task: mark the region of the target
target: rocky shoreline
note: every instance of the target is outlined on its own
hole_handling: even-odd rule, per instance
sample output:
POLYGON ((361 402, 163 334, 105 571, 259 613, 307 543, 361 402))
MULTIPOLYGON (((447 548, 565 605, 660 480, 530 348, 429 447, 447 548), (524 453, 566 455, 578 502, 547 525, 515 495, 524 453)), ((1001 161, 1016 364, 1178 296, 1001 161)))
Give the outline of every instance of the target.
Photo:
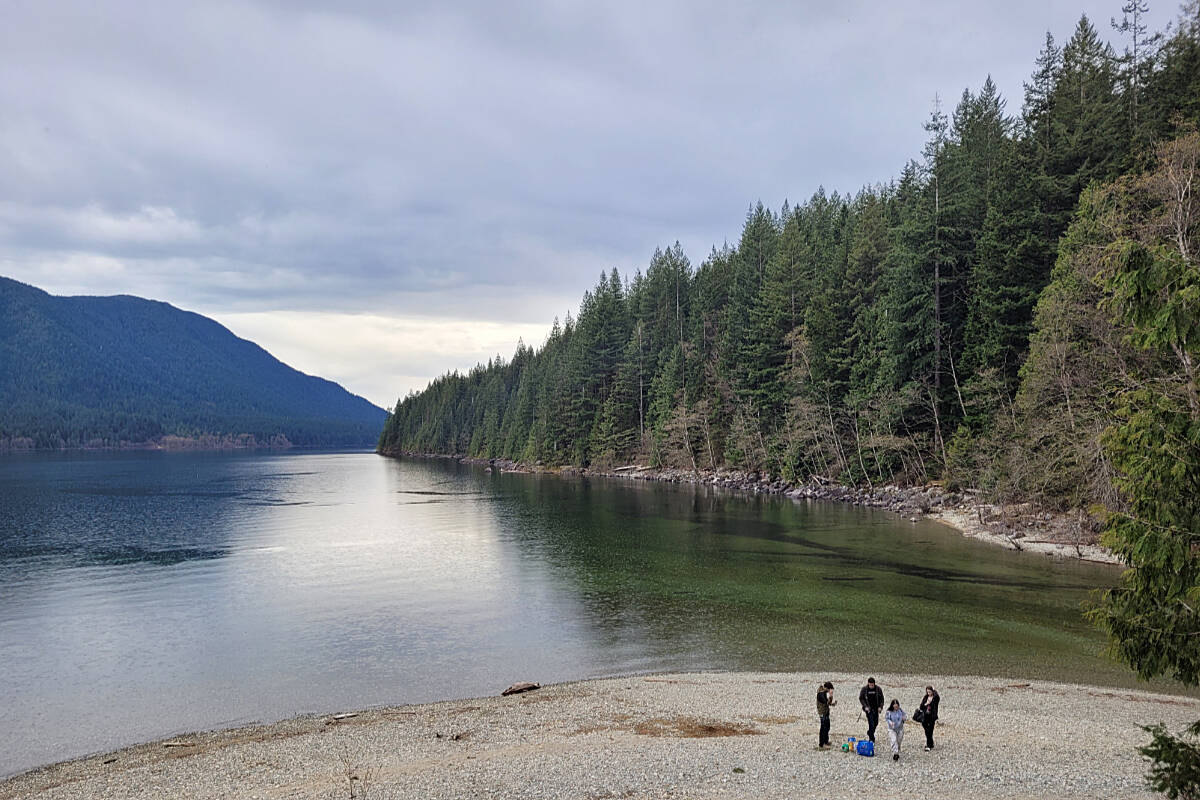
POLYGON ((910 712, 928 682, 940 689, 942 701, 934 751, 924 751, 920 725, 906 724, 901 760, 892 761, 883 730, 876 737, 881 757, 867 758, 836 750, 817 751, 814 700, 817 683, 832 679, 841 702, 832 711, 832 740, 839 743, 867 733, 854 699, 865 675, 797 673, 696 673, 628 676, 555 685, 522 694, 296 718, 275 724, 187 735, 42 768, 0 782, 0 800, 63 800, 147 798, 335 798, 448 800, 452 798, 678 798, 820 797, 824 800, 926 797, 935 800, 1154 798, 1143 783, 1147 765, 1135 750, 1148 739, 1140 726, 1160 721, 1177 731, 1200 716, 1200 698, 1005 678, 876 674, 880 687, 910 712))
POLYGON ((597 477, 700 485, 747 493, 785 495, 796 500, 815 500, 841 503, 893 512, 911 521, 926 518, 951 526, 967 536, 1015 550, 1113 565, 1122 563, 1118 557, 1099 543, 1099 524, 1082 513, 1053 512, 1027 504, 996 504, 984 502, 976 491, 950 492, 937 485, 854 487, 818 482, 796 485, 768 475, 732 470, 657 469, 636 464, 605 469, 532 465, 506 460, 407 452, 382 454, 419 459, 439 459, 477 465, 501 472, 590 476, 597 477))

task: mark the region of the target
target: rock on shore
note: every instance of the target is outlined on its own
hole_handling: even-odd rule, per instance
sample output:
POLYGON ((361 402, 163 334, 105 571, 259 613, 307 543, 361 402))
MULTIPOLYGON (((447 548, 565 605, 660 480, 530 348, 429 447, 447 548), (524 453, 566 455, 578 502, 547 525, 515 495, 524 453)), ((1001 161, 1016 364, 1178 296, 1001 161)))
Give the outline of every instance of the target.
MULTIPOLYGON (((895 695, 910 712, 928 682, 940 688, 942 718, 933 752, 924 752, 920 725, 908 724, 901 761, 816 750, 815 690, 821 680, 835 681, 839 701, 831 721, 834 742, 865 734, 865 723, 857 720, 857 692, 864 675, 701 673, 624 677, 550 686, 525 694, 296 719, 272 725, 192 735, 36 770, 0 783, 0 798, 350 798, 391 798, 763 798, 767 797, 858 798, 1151 798, 1142 778, 1147 766, 1134 749, 1148 738, 1138 726, 1162 720, 1176 730, 1200 717, 1200 700, 1189 697, 997 678, 875 675, 889 700, 895 695)), ((877 745, 886 752, 886 735, 880 730, 877 745)))

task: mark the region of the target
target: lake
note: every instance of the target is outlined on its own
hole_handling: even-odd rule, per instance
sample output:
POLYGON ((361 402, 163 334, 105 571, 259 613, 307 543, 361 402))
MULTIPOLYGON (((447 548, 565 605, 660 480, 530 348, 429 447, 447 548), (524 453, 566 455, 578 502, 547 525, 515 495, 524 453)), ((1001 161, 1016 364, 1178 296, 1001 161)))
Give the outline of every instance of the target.
POLYGON ((629 481, 495 473, 446 461, 393 460, 366 453, 134 453, 23 454, 0 461, 0 773, 183 732, 280 719, 291 715, 494 694, 516 681, 549 682, 646 671, 724 669, 987 674, 1134 686, 1132 673, 1104 657, 1104 639, 1080 617, 1091 590, 1114 583, 1118 569, 1016 553, 966 539, 945 526, 847 506, 740 495, 707 488, 629 481))

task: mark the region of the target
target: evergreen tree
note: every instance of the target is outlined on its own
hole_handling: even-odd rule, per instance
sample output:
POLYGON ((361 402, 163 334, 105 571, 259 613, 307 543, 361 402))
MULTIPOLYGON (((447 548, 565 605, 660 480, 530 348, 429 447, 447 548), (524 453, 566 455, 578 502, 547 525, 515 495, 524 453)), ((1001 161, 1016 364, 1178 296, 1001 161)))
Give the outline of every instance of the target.
POLYGON ((1114 16, 1111 21, 1112 28, 1118 32, 1127 35, 1130 42, 1121 61, 1124 81, 1130 137, 1131 141, 1138 130, 1138 119, 1140 88, 1145 79, 1145 68, 1148 52, 1155 44, 1160 35, 1156 34, 1152 37, 1148 37, 1148 28, 1145 22, 1145 16, 1149 11, 1149 4, 1144 0, 1129 0, 1121 9, 1123 16, 1119 23, 1114 16))
POLYGON ((751 378, 769 371, 768 353, 754 332, 752 316, 766 279, 767 269, 776 249, 779 234, 777 219, 760 201, 748 214, 732 265, 730 294, 722 322, 725 342, 722 350, 724 357, 724 372, 729 376, 739 402, 753 404, 757 398, 758 388, 751 378))
POLYGON ((1054 91, 1051 120, 1058 143, 1054 151, 1054 171, 1062 177, 1058 190, 1064 195, 1057 206, 1065 213, 1059 230, 1064 230, 1074 201, 1091 182, 1116 177, 1130 152, 1128 136, 1123 134, 1121 103, 1117 90, 1116 58, 1110 46, 1102 42, 1087 17, 1082 16, 1074 34, 1063 48, 1062 65, 1054 91))
POLYGON ((1142 112, 1140 119, 1142 130, 1139 141, 1146 142, 1174 137, 1176 128, 1180 123, 1200 125, 1200 0, 1191 0, 1184 4, 1173 35, 1166 40, 1148 63, 1158 69, 1151 69, 1145 80, 1146 89, 1140 101, 1142 112))
MULTIPOLYGON (((1136 373, 1121 397, 1117 424, 1106 436, 1105 445, 1117 471, 1117 485, 1125 502, 1108 520, 1106 541, 1129 566, 1118 587, 1106 593, 1094 616, 1111 636, 1116 652, 1145 679, 1165 673, 1190 686, 1200 685, 1200 557, 1196 546, 1200 527, 1200 390, 1197 373, 1200 366, 1200 205, 1193 199, 1200 188, 1200 136, 1194 130, 1157 148, 1155 168, 1140 178, 1120 180, 1097 193, 1096 211, 1104 216, 1106 241, 1093 257, 1094 279, 1107 293, 1106 306, 1132 330, 1131 341, 1148 353, 1150 369, 1136 373)), ((1200 788, 1200 749, 1196 744, 1200 723, 1178 738, 1161 726, 1151 726, 1152 743, 1141 751, 1154 760, 1150 784, 1171 796, 1193 797, 1200 788)))

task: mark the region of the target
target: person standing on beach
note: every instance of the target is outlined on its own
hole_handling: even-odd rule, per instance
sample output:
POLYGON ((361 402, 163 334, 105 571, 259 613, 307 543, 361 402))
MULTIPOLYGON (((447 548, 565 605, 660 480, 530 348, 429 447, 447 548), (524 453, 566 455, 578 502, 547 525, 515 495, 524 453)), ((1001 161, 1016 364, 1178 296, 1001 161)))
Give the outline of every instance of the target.
POLYGON ((901 707, 898 699, 893 699, 885 716, 885 720, 888 732, 889 741, 893 755, 893 760, 898 762, 904 733, 904 724, 908 717, 901 707))
POLYGON ((836 703, 834 696, 834 685, 827 680, 820 688, 817 694, 817 712, 820 719, 820 728, 818 749, 829 749, 831 745, 829 740, 830 728, 830 710, 836 703))
POLYGON ((919 719, 925 732, 926 742, 925 751, 931 751, 934 747, 933 733, 935 724, 938 718, 938 711, 940 696, 932 686, 927 686, 925 695, 920 702, 919 709, 921 715, 919 719))
POLYGON ((861 707, 867 718, 868 726, 867 738, 870 742, 875 743, 875 733, 881 712, 884 706, 884 694, 881 688, 877 686, 873 677, 869 677, 865 686, 860 690, 859 701, 861 707))

